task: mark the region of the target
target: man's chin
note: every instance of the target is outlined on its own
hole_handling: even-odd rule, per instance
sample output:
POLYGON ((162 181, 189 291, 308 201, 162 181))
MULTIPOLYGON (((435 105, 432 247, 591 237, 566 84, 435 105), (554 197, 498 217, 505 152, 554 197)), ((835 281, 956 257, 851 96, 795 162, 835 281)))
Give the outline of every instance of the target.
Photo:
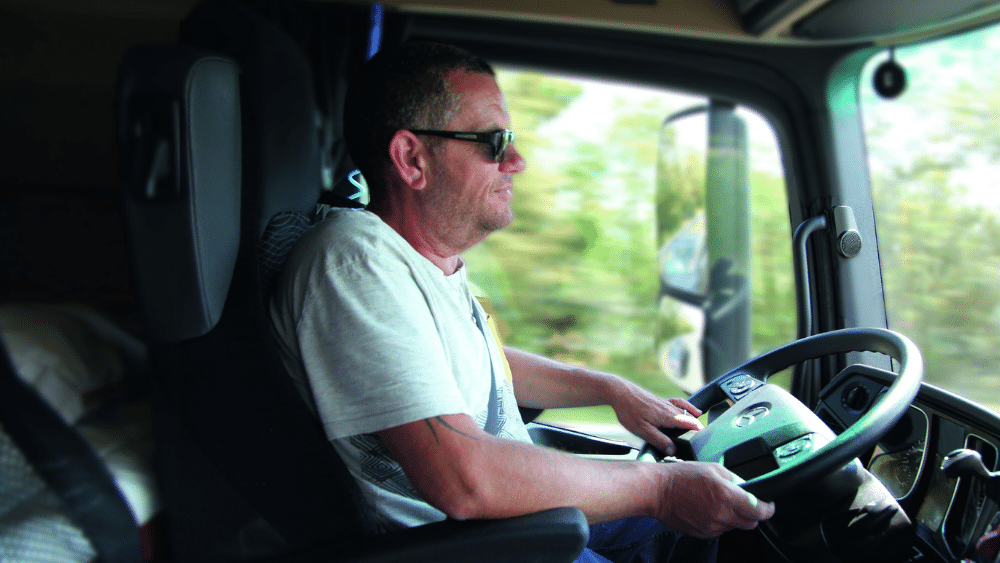
POLYGON ((513 223, 514 215, 509 205, 505 210, 489 218, 484 218, 480 223, 481 228, 485 231, 492 232, 503 229, 513 223))
POLYGON ((514 218, 514 214, 512 209, 508 203, 502 214, 500 219, 502 224, 499 228, 504 228, 508 226, 513 222, 514 218))

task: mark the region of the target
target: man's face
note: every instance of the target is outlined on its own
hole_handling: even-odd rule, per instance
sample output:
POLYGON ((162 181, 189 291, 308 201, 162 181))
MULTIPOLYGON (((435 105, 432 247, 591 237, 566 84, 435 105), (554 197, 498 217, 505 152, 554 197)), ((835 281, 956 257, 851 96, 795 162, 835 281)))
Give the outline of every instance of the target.
MULTIPOLYGON (((513 146, 509 147, 504 162, 498 163, 492 159, 490 145, 456 140, 444 140, 439 151, 435 151, 435 178, 425 194, 429 203, 439 212, 443 224, 456 235, 477 238, 473 244, 491 232, 508 226, 514 218, 511 208, 513 175, 526 169, 526 162, 513 146)), ((485 73, 456 72, 449 75, 449 87, 461 101, 458 111, 446 125, 445 130, 484 132, 510 128, 510 120, 505 101, 495 80, 485 73)))

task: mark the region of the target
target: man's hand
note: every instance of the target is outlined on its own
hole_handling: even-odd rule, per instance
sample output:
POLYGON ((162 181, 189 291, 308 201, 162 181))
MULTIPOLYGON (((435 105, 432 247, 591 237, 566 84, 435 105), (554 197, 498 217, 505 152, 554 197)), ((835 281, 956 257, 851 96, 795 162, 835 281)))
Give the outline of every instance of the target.
POLYGON ((668 454, 675 453, 674 444, 658 429, 663 428, 682 428, 699 430, 703 427, 696 417, 703 413, 683 399, 664 399, 617 375, 569 365, 520 350, 507 347, 505 351, 512 372, 515 394, 521 406, 541 409, 606 405, 612 406, 620 422, 627 430, 668 454))
POLYGON ((737 485, 743 480, 719 464, 694 462, 662 463, 667 477, 662 491, 661 504, 657 517, 676 530, 700 538, 714 537, 733 529, 752 530, 762 521, 774 515, 774 503, 761 501, 737 485))
POLYGON ((666 454, 671 455, 676 451, 672 441, 660 431, 660 428, 684 428, 699 431, 704 427, 696 417, 701 416, 702 412, 685 400, 677 398, 667 399, 655 395, 632 383, 622 380, 622 384, 617 390, 614 397, 608 399, 614 409, 620 423, 630 432, 643 439, 666 454))

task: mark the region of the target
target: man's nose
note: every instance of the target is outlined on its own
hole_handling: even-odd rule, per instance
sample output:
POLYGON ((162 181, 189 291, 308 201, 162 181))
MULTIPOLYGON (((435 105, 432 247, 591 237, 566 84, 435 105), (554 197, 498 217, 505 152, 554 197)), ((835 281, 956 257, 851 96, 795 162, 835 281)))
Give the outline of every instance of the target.
POLYGON ((504 161, 500 163, 500 171, 509 174, 515 174, 521 172, 526 169, 527 163, 523 156, 520 154, 514 146, 509 146, 504 161))

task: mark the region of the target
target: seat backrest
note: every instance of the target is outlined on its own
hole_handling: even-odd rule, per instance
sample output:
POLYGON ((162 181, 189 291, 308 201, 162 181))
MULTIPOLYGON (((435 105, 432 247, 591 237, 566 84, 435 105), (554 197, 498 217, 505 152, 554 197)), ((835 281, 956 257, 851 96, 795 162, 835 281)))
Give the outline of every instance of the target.
MULTIPOLYGON (((183 24, 181 32, 184 40, 231 55, 241 65, 244 109, 250 118, 244 134, 244 218, 249 221, 248 231, 255 229, 257 241, 244 240, 244 244, 257 246, 261 296, 266 299, 291 247, 309 225, 318 200, 327 199, 340 206, 361 207, 358 203, 330 191, 336 175, 345 175, 346 150, 335 140, 340 109, 336 92, 344 86, 330 83, 335 77, 342 79, 354 69, 345 61, 352 58, 363 59, 349 34, 325 35, 313 48, 323 51, 316 59, 336 58, 339 65, 327 64, 319 68, 305 56, 302 47, 275 23, 243 4, 226 0, 208 0, 199 5, 183 24), (325 104, 318 104, 317 93, 322 93, 325 104), (313 68, 323 73, 315 82, 313 68)), ((314 14, 296 11, 296 3, 273 3, 269 11, 287 27, 296 28, 309 38, 330 31, 328 22, 340 20, 342 31, 366 23, 362 7, 310 7, 314 14), (322 28, 304 30, 302 21, 312 15, 326 17, 329 10, 340 10, 339 17, 325 19, 322 28)))
POLYGON ((179 44, 133 54, 139 61, 123 65, 122 83, 170 83, 147 95, 124 86, 119 109, 119 138, 125 150, 125 170, 140 169, 126 176, 125 190, 137 290, 148 337, 155 342, 150 355, 155 378, 154 406, 160 477, 168 513, 168 530, 178 561, 258 560, 311 549, 321 544, 347 543, 371 532, 361 494, 283 369, 270 336, 260 280, 257 245, 266 223, 261 216, 284 211, 307 212, 314 206, 321 187, 315 115, 308 66, 290 38, 250 11, 232 5, 222 13, 194 12, 212 22, 220 44, 239 55, 238 64, 230 60, 223 90, 238 89, 240 95, 191 98, 180 85, 198 81, 200 72, 215 72, 197 62, 222 56, 179 44), (217 138, 195 143, 201 124, 180 119, 180 132, 166 142, 193 163, 219 148, 228 156, 205 182, 194 171, 198 166, 176 166, 177 177, 152 190, 155 197, 134 198, 156 183, 159 140, 145 143, 147 156, 128 138, 135 125, 134 98, 154 99, 150 104, 185 115, 201 103, 218 104, 212 111, 234 118, 212 126, 217 138), (260 197, 263 177, 271 184, 287 186, 292 196, 272 199, 260 197), (197 219, 201 213, 218 218, 209 237, 202 237, 197 219), (184 249, 152 256, 145 246, 156 249, 170 242, 184 249), (246 141, 239 148, 232 146, 233 132, 246 141), (159 195, 175 203, 160 206, 159 195), (163 232, 166 224, 180 233, 163 232))
POLYGON ((238 69, 232 60, 191 47, 148 46, 135 48, 124 57, 119 74, 118 130, 126 219, 130 227, 131 257, 142 316, 148 336, 157 341, 181 340, 205 334, 220 318, 236 259, 239 237, 241 172, 240 163, 241 138, 239 104, 238 69))

